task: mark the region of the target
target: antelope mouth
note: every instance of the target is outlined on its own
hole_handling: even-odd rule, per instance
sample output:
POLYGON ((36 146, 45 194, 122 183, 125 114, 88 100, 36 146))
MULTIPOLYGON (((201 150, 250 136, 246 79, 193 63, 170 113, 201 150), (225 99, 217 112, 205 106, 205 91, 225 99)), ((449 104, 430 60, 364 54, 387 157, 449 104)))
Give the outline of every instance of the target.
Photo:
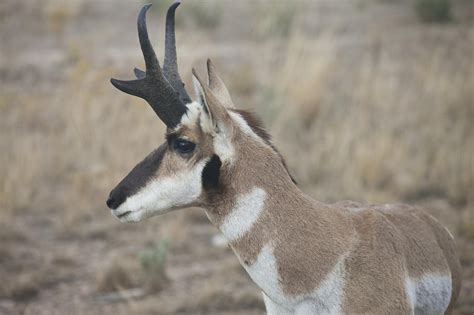
POLYGON ((133 212, 131 211, 127 211, 125 212, 117 215, 116 214, 117 218, 121 219, 119 218, 123 218, 125 217, 131 213, 133 212))

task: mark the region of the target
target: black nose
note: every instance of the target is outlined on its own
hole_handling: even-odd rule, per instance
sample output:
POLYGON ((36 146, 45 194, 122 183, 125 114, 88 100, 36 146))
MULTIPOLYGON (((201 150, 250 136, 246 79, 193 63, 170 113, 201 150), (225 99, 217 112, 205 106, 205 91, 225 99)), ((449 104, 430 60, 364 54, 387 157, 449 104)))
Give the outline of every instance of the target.
POLYGON ((114 199, 111 197, 109 197, 106 202, 106 204, 109 208, 113 209, 112 207, 114 203, 114 199))
POLYGON ((109 208, 113 210, 118 208, 127 198, 129 189, 127 189, 127 186, 120 186, 112 190, 106 203, 109 208))
POLYGON ((111 209, 116 209, 119 205, 118 201, 117 203, 116 201, 113 197, 109 197, 106 202, 107 206, 111 209))

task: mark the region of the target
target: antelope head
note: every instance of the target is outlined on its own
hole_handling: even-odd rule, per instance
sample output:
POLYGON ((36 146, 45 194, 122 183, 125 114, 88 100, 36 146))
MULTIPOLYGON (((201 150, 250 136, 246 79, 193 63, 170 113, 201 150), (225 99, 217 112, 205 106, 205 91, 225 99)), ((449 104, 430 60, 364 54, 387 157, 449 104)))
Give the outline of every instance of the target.
POLYGON ((195 206, 205 207, 211 197, 209 191, 216 191, 223 181, 232 182, 234 175, 231 169, 241 168, 239 172, 247 172, 236 164, 245 153, 238 154, 239 147, 252 147, 252 143, 260 147, 252 151, 261 150, 266 154, 264 160, 274 157, 283 165, 283 161, 271 144, 265 131, 258 126, 251 126, 245 122, 244 113, 235 109, 228 92, 211 61, 207 62, 209 82, 204 82, 193 68, 193 80, 197 101, 192 101, 185 89, 178 72, 175 43, 174 18, 179 2, 174 2, 168 10, 166 20, 165 53, 163 68, 161 68, 148 37, 146 22, 146 13, 151 5, 145 5, 140 11, 137 22, 140 45, 145 61, 146 71, 135 69, 136 80, 126 81, 111 79, 111 83, 121 91, 145 99, 167 127, 164 143, 152 152, 125 177, 110 194, 107 205, 115 216, 123 222, 136 222, 171 210, 195 206), (255 134, 263 135, 264 140, 255 134))
POLYGON ((215 98, 217 94, 223 99, 230 99, 210 60, 208 60, 208 69, 210 80, 210 87, 206 86, 193 69, 193 78, 198 100, 193 102, 187 93, 178 73, 175 42, 174 21, 175 11, 180 2, 174 2, 168 10, 166 20, 165 56, 163 67, 161 68, 149 39, 146 24, 146 13, 151 5, 145 5, 140 11, 137 22, 139 40, 145 61, 146 72, 135 68, 136 80, 126 81, 111 79, 111 83, 121 91, 145 99, 167 127, 166 141, 137 165, 132 170, 111 192, 106 204, 115 216, 124 222, 137 221, 172 210, 200 204, 203 190, 217 184, 222 161, 229 161, 232 155, 232 146, 230 142, 232 126, 224 105, 215 98))

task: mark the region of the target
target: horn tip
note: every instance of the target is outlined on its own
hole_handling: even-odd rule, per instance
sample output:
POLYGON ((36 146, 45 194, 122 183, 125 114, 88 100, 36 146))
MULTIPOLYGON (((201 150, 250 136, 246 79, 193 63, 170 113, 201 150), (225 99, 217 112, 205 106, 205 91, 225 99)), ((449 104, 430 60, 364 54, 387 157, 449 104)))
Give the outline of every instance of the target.
POLYGON ((135 75, 138 79, 144 78, 146 75, 144 71, 135 67, 133 70, 133 71, 135 75))
POLYGON ((120 90, 122 90, 123 81, 122 80, 114 79, 116 78, 111 78, 110 81, 111 84, 116 88, 120 90))
POLYGON ((173 2, 170 6, 168 10, 168 12, 174 12, 181 3, 181 1, 179 0, 177 0, 173 2))
POLYGON ((146 16, 146 14, 149 9, 152 5, 150 2, 149 4, 145 4, 141 9, 138 16, 138 23, 144 23, 146 16))
POLYGON ((144 17, 146 14, 146 13, 152 5, 152 3, 147 3, 149 4, 145 4, 140 11, 139 16, 142 16, 144 19, 144 17))
POLYGON ((122 83, 123 83, 122 81, 114 78, 111 78, 110 81, 111 84, 117 89, 123 92, 124 92, 124 88, 122 83))

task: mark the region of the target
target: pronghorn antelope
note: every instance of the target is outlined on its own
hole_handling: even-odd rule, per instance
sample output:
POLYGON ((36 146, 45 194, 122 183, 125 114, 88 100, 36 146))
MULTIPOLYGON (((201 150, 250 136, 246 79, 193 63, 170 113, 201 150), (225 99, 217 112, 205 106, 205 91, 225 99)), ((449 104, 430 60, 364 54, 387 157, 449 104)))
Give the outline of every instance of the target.
POLYGON ((193 81, 197 96, 195 102, 189 97, 180 78, 177 67, 174 28, 174 18, 179 2, 174 2, 167 12, 164 64, 161 68, 148 37, 145 17, 150 5, 144 6, 138 16, 138 35, 146 66, 146 71, 135 69, 136 80, 126 81, 111 79, 112 84, 123 92, 145 99, 167 127, 166 142, 151 153, 130 172, 110 194, 107 204, 113 214, 123 222, 136 222, 172 210, 195 206, 203 208, 210 220, 223 234, 244 268, 262 292, 268 314, 338 314, 342 313, 401 314, 438 314, 449 313, 458 295, 460 287, 460 267, 452 235, 435 219, 417 208, 405 205, 362 205, 349 201, 327 204, 314 200, 299 189, 289 172, 282 157, 272 144, 268 134, 254 115, 235 108, 227 90, 210 60, 207 64, 208 82, 203 81, 193 69, 193 81))

